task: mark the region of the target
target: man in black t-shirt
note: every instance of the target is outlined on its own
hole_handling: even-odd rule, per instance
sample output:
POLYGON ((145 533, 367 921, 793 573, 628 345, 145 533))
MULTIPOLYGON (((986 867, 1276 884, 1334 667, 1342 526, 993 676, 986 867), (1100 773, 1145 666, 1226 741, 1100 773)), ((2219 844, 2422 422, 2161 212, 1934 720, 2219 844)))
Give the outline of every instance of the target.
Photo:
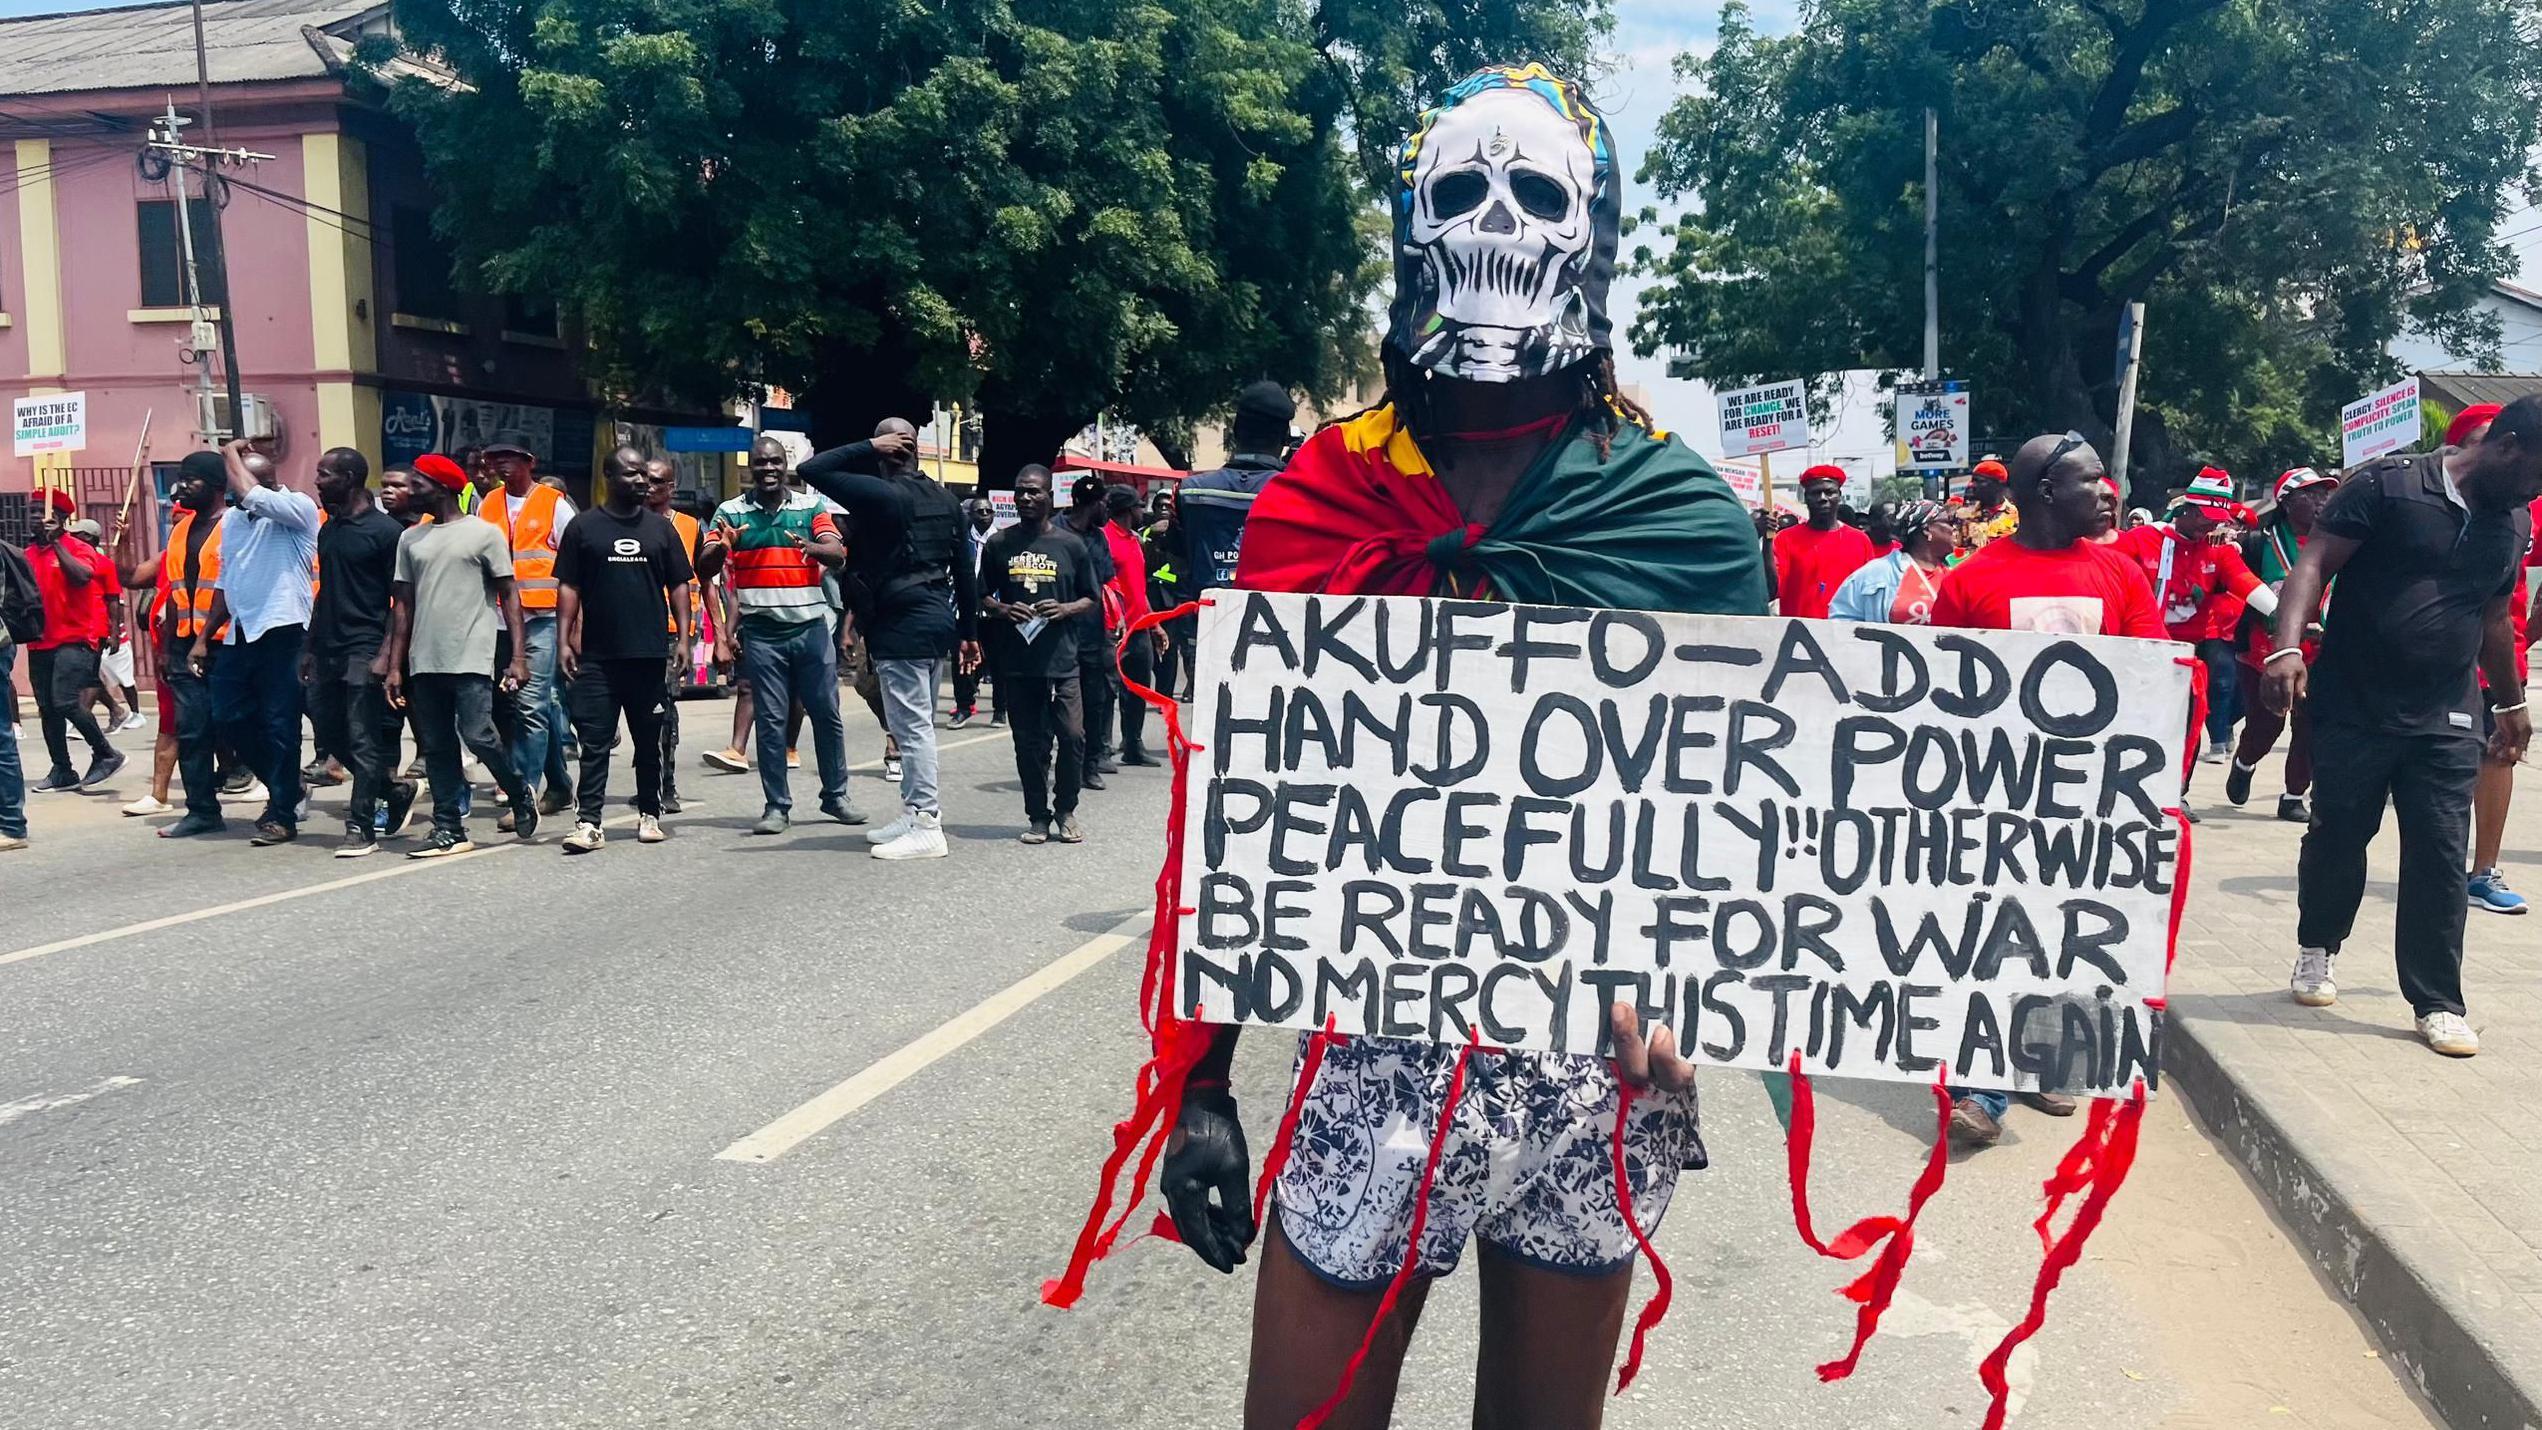
POLYGON ((559 587, 559 671, 568 683, 567 704, 579 744, 581 769, 576 828, 562 843, 567 855, 600 848, 608 768, 622 717, 633 746, 639 843, 658 843, 667 837, 661 826, 661 715, 672 629, 685 629, 690 619, 689 586, 694 574, 686 544, 670 521, 643 505, 650 485, 644 452, 621 446, 604 463, 604 505, 576 514, 559 540, 555 572, 559 587))
POLYGON ((2527 505, 2542 493, 2542 395, 2508 404, 2477 445, 2379 460, 2349 473, 2319 518, 2279 596, 2275 648, 2264 671, 2264 696, 2275 711, 2305 700, 2313 731, 2316 772, 2312 815, 2298 865, 2299 949, 2289 991, 2304 1006, 2328 1006, 2338 996, 2331 966, 2353 923, 2365 882, 2367 853, 2389 801, 2397 811, 2402 844, 2395 939, 2398 980, 2423 1038, 2437 1053, 2466 1058, 2478 1050, 2462 995, 2463 879, 2472 793, 2484 746, 2479 676, 2487 677, 2496 729, 2485 740, 2492 760, 2519 761, 2532 731, 2515 656, 2509 601, 2531 533, 2527 505), (2305 625, 2335 576, 2320 649, 2308 672, 2300 656, 2305 625))
POLYGON ((385 833, 392 838, 405 830, 418 790, 413 782, 394 779, 398 724, 386 698, 388 628, 397 548, 405 527, 375 504, 368 488, 368 462, 357 450, 336 447, 320 456, 316 469, 317 494, 327 516, 315 541, 319 583, 300 666, 308 710, 318 747, 334 753, 349 770, 351 798, 338 859, 374 854, 381 831, 374 816, 385 799, 385 833))
POLYGON ((1109 518, 1106 503, 1107 483, 1099 473, 1088 472, 1077 478, 1072 487, 1072 506, 1057 524, 1082 540, 1097 580, 1091 604, 1078 619, 1077 655, 1085 723, 1082 787, 1097 790, 1106 788, 1103 776, 1119 769, 1111 757, 1110 741, 1118 699, 1117 662, 1101 588, 1118 574, 1103 530, 1109 518))
POLYGON ((1083 539, 1052 520, 1051 473, 1047 467, 1032 464, 1019 471, 1014 488, 1018 522, 992 536, 980 558, 984 629, 995 646, 994 668, 1006 695, 1018 771, 1030 827, 1020 838, 1026 844, 1046 844, 1054 832, 1062 843, 1081 843, 1084 835, 1075 814, 1084 764, 1085 730, 1080 673, 1081 616, 1099 605, 1100 580, 1083 539), (1057 747, 1055 803, 1052 792, 1054 743, 1057 747))

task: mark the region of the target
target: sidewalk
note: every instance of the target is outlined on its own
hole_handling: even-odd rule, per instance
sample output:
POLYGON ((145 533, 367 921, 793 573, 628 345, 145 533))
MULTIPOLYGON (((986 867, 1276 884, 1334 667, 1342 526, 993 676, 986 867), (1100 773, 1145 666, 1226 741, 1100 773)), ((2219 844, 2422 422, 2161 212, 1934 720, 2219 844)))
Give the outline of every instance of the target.
MULTIPOLYGON (((2465 985, 2483 1052, 2467 1062, 2442 1058, 2420 1045, 2396 988, 2391 946, 2397 831, 2387 818, 2357 928, 2338 962, 2339 1004, 2319 1011, 2294 1005, 2285 988, 2294 950, 2295 859, 2302 828, 2273 820, 2280 771, 2274 759, 2259 772, 2250 807, 2236 811, 2222 802, 2223 765, 2201 766, 2192 795, 2204 819, 2194 847, 2192 889, 2172 977, 2165 1078, 2237 1154, 2297 1237, 2454 1427, 2511 1430, 2542 1424, 2542 1104, 2542 917, 2469 913, 2465 985)), ((2509 880, 2542 893, 2542 775, 2525 770, 2504 847, 2509 880)))

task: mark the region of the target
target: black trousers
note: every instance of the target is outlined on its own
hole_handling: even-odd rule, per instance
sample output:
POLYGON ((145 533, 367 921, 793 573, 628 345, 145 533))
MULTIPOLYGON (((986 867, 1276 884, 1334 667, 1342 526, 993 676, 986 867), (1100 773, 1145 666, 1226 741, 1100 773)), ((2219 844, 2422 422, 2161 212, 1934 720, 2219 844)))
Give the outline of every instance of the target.
POLYGON ((1163 628, 1169 640, 1166 649, 1156 660, 1156 690, 1178 700, 1190 698, 1188 687, 1192 678, 1196 624, 1192 618, 1187 617, 1166 623, 1163 628))
POLYGON ((679 698, 679 681, 666 669, 663 692, 658 705, 659 727, 659 794, 662 799, 676 798, 676 758, 679 736, 678 704, 679 698))
POLYGON ((347 816, 347 830, 370 830, 376 809, 394 781, 397 750, 397 720, 387 703, 384 682, 370 674, 371 652, 332 657, 317 656, 305 699, 318 748, 331 753, 345 765, 350 777, 350 800, 347 816))
POLYGON ((462 745, 477 756, 516 812, 534 807, 534 798, 513 764, 507 744, 497 737, 494 721, 496 698, 492 677, 481 674, 419 674, 407 677, 406 685, 416 738, 424 758, 434 806, 433 821, 436 829, 453 834, 463 833, 461 801, 468 789, 458 752, 462 745))
POLYGON ((2349 935, 2364 891, 2368 848, 2379 831, 2387 801, 2397 813, 2401 847, 2394 949, 2399 987, 2417 1016, 2437 1011, 2464 1013, 2461 974, 2467 902, 2464 890, 2472 791, 2482 755, 2482 743, 2467 735, 2395 736, 2338 723, 2318 722, 2312 727, 2314 775, 2311 817, 2298 862, 2299 944, 2336 952, 2349 935))
POLYGON ((48 649, 29 649, 29 686, 38 710, 43 739, 51 761, 51 775, 76 774, 67 735, 75 729, 87 744, 94 759, 111 753, 111 746, 83 697, 83 691, 100 684, 99 652, 93 645, 71 644, 48 649))
POLYGON ((1149 710, 1147 702, 1127 688, 1130 682, 1153 688, 1155 659, 1154 643, 1151 631, 1139 631, 1129 636, 1122 650, 1118 672, 1114 678, 1121 736, 1120 752, 1125 756, 1143 753, 1144 730, 1149 710))
POLYGON ((1046 824, 1073 814, 1078 804, 1082 769, 1086 761, 1080 678, 1009 675, 1001 677, 998 687, 1006 693, 1017 768, 1029 821, 1046 824))
POLYGON ((580 749, 580 774, 577 791, 578 821, 597 824, 604 818, 609 760, 617 745, 621 717, 632 747, 636 783, 635 806, 639 814, 659 816, 662 761, 660 711, 668 674, 667 661, 659 655, 584 661, 566 693, 566 703, 580 749))
POLYGON ((1082 768, 1085 774, 1097 773, 1098 763, 1111 749, 1114 709, 1118 702, 1118 675, 1109 635, 1094 644, 1096 653, 1090 654, 1081 643, 1079 674, 1083 713, 1082 768))
MULTIPOLYGON (((217 822, 222 820, 219 796, 223 756, 217 737, 209 680, 193 674, 189 666, 190 642, 186 640, 174 652, 161 648, 161 684, 166 698, 173 700, 179 771, 188 814, 217 822)), ((210 648, 209 661, 220 660, 219 647, 210 648)))

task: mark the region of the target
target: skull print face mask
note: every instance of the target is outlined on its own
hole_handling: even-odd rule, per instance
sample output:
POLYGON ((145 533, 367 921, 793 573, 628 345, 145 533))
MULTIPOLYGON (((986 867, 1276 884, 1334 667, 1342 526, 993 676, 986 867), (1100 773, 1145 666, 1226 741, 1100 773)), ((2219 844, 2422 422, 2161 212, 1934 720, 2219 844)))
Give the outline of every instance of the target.
POLYGON ((1612 347, 1606 304, 1620 228, 1620 181, 1609 127, 1571 82, 1533 65, 1481 70, 1450 89, 1439 106, 1427 112, 1400 152, 1395 200, 1397 286, 1388 340, 1414 364, 1459 379, 1500 383, 1555 372, 1612 347))

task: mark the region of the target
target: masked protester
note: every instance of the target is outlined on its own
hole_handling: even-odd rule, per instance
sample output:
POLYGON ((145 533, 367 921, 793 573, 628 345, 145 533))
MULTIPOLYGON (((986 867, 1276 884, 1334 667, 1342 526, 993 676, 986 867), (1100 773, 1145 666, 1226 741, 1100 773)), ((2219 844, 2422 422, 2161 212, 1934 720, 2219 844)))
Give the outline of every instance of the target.
MULTIPOLYGON (((1660 611, 1762 615, 1767 587, 1754 530, 1731 488, 1616 390, 1607 304, 1626 169, 1607 123, 1572 82, 1536 66, 1487 68, 1452 87, 1403 146, 1395 198, 1397 271, 1379 405, 1314 434, 1252 503, 1235 584, 1282 591, 1451 596, 1660 611)), ((1690 1067, 1663 1028, 1646 1042, 1631 1009, 1612 1010, 1613 1057, 1471 1050, 1367 1036, 1332 1044, 1304 1101, 1291 1155, 1276 1181, 1256 1292, 1246 1424, 1294 1424, 1334 1392, 1406 1254, 1414 1194, 1428 1155, 1428 1129, 1438 1125, 1459 1065, 1466 1070, 1416 1260, 1424 1276, 1452 1272, 1471 1239, 1484 1266, 1476 1423, 1592 1427, 1600 1423, 1614 1338, 1580 1331, 1620 1324, 1636 1242, 1620 1212, 1612 1152, 1620 1115, 1632 1206, 1646 1228, 1664 1214, 1680 1168, 1703 1165, 1690 1067)), ((1184 1083, 1177 1133, 1164 1161, 1164 1192, 1180 1235, 1212 1267, 1230 1270, 1252 1246, 1246 1146, 1226 1077, 1235 1032, 1223 1027, 1184 1083)), ((1329 1425, 1384 1425, 1421 1298, 1396 1304, 1329 1425)))

